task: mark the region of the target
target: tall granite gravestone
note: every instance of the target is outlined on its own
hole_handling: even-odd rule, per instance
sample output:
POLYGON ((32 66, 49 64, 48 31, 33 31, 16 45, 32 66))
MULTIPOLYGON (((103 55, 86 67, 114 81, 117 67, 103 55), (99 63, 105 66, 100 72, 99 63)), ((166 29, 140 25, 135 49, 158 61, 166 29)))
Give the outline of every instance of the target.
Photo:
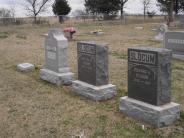
POLYGON ((74 91, 75 92, 91 99, 97 101, 105 100, 111 98, 116 95, 116 86, 112 85, 113 84, 108 84, 109 80, 108 71, 108 46, 105 44, 98 44, 94 42, 80 42, 77 44, 78 60, 78 80, 73 82, 72 86, 74 91))
POLYGON ((120 101, 120 111, 126 115, 134 118, 148 123, 156 127, 161 127, 166 126, 171 124, 179 118, 180 114, 180 109, 178 104, 171 102, 171 65, 172 53, 170 50, 159 48, 146 48, 143 47, 139 48, 129 48, 128 51, 128 97, 122 97, 120 101))
POLYGON ((173 57, 177 59, 184 60, 184 32, 167 32, 166 34, 165 32, 164 47, 173 51, 173 57))
POLYGON ((69 85, 72 83, 74 74, 70 72, 70 70, 68 66, 68 53, 67 55, 68 49, 68 42, 66 38, 64 36, 62 31, 58 29, 51 29, 49 32, 45 42, 45 62, 44 69, 41 69, 40 74, 41 79, 57 85, 69 85))
POLYGON ((164 35, 168 30, 168 26, 165 24, 161 24, 163 25, 160 25, 158 29, 156 31, 157 34, 155 36, 155 40, 158 41, 163 41, 164 37, 164 35))

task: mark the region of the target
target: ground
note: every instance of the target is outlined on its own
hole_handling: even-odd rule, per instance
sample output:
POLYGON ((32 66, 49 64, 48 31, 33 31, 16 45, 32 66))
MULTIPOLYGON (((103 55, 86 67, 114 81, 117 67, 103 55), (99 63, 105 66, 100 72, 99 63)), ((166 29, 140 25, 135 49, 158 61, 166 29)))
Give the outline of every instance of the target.
MULTIPOLYGON (((13 137, 18 138, 66 138, 77 137, 79 135, 83 135, 87 138, 122 138, 126 137, 135 138, 144 138, 173 137, 184 138, 184 84, 184 62, 176 60, 172 60, 172 101, 181 104, 181 119, 171 126, 159 129, 155 129, 150 126, 125 116, 119 112, 118 108, 119 104, 119 98, 123 96, 127 95, 127 48, 134 46, 143 46, 162 47, 162 43, 153 40, 155 34, 156 33, 150 30, 160 24, 154 23, 125 25, 98 23, 100 24, 95 23, 94 25, 82 23, 80 24, 74 24, 77 32, 74 36, 74 40, 69 42, 69 55, 70 65, 72 72, 77 73, 76 45, 78 41, 92 41, 105 42, 109 43, 109 59, 110 81, 113 84, 117 85, 118 91, 118 95, 113 99, 103 102, 94 102, 73 93, 70 87, 57 87, 39 79, 39 71, 44 64, 44 42, 45 38, 41 35, 48 32, 49 28, 54 26, 41 25, 0 26, 0 78, 0 137, 5 138, 13 137), (29 73, 23 73, 16 70, 16 65, 23 62, 29 62, 35 64, 36 68, 36 71, 29 73), (106 33, 101 36, 95 36, 88 33, 96 29, 101 29, 106 33), (133 29, 137 26, 144 26, 144 30, 139 30, 133 29), (142 129, 142 125, 145 125, 145 129, 142 129)), ((171 28, 171 30, 183 30, 178 28, 171 28)), ((57 25, 57 27, 63 28, 63 25, 57 25)))

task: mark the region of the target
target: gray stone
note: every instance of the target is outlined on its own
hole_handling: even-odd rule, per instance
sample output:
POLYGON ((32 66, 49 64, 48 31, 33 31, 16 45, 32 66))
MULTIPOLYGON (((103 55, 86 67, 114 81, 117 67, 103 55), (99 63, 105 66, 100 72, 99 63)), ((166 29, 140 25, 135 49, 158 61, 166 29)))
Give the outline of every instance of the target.
POLYGON ((108 48, 107 44, 98 44, 94 42, 79 42, 77 46, 78 52, 78 79, 81 81, 97 86, 104 85, 108 84, 109 79, 108 74, 108 48))
POLYGON ((135 119, 142 121, 151 125, 158 128, 170 125, 180 118, 180 105, 175 103, 171 103, 171 64, 172 54, 171 50, 160 48, 156 48, 140 47, 138 48, 129 48, 128 51, 128 97, 122 97, 120 100, 120 104, 119 108, 122 113, 135 119))
POLYGON ((59 85, 65 85, 72 84, 72 79, 74 74, 70 72, 70 70, 68 66, 68 41, 64 36, 63 32, 59 29, 51 29, 49 32, 45 42, 45 61, 44 70, 43 68, 40 72, 40 78, 51 83, 59 85))
POLYGON ((184 15, 179 15, 179 20, 182 26, 183 24, 184 26, 184 15))
POLYGON ((28 63, 21 63, 23 64, 19 64, 17 65, 17 69, 24 72, 28 72, 34 70, 35 68, 36 67, 32 64, 28 63))
POLYGON ((128 51, 128 96, 135 99, 155 105, 162 105, 170 102, 171 98, 171 94, 170 90, 171 86, 171 66, 172 52, 169 50, 161 48, 137 47, 139 48, 129 48, 128 51))
POLYGON ((173 57, 177 59, 184 60, 184 32, 167 32, 166 34, 165 32, 164 47, 173 51, 173 57))
POLYGON ((74 81, 72 85, 74 92, 75 92, 91 99, 96 101, 105 100, 111 98, 115 95, 116 95, 116 89, 114 85, 110 84, 108 84, 109 82, 108 63, 108 49, 107 44, 98 44, 94 42, 79 42, 77 46, 78 56, 78 80, 80 81, 74 81))
POLYGON ((80 81, 73 81, 72 87, 74 92, 78 94, 86 97, 92 100, 96 101, 100 101, 107 100, 112 98, 117 94, 116 91, 116 86, 111 84, 109 84, 101 86, 97 86, 91 85, 87 83, 80 81))
POLYGON ((120 104, 119 108, 121 112, 125 115, 144 122, 149 124, 157 128, 158 128, 170 125, 172 124, 180 118, 180 105, 172 102, 161 106, 156 106, 139 101, 131 98, 126 97, 122 97, 120 100, 120 104))
POLYGON ((43 80, 47 81, 53 84, 55 84, 59 86, 64 85, 71 85, 73 80, 74 74, 70 72, 66 73, 59 73, 46 69, 41 69, 40 72, 40 76, 42 79, 43 80))
POLYGON ((168 26, 165 24, 161 24, 163 25, 160 25, 156 32, 158 33, 155 35, 155 40, 159 41, 163 41, 164 37, 164 35, 168 30, 168 26))

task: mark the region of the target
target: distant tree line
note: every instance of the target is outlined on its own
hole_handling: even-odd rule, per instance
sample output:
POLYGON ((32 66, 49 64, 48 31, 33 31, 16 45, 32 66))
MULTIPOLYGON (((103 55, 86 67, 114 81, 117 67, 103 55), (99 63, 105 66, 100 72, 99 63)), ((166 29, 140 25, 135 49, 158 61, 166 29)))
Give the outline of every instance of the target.
MULTIPOLYGON (((80 9, 81 10, 77 10, 75 14, 90 15, 101 15, 105 18, 108 19, 108 17, 116 17, 113 15, 117 15, 119 12, 122 20, 124 17, 124 13, 125 5, 130 1, 128 0, 84 0, 85 11, 80 9)), ((69 5, 67 0, 55 0, 53 4, 51 2, 51 0, 22 0, 21 3, 28 14, 29 15, 34 17, 34 22, 36 23, 37 22, 37 18, 40 14, 45 12, 52 6, 52 10, 54 14, 58 16, 63 15, 66 15, 70 13, 71 9, 70 5, 69 5)), ((174 15, 178 15, 180 13, 184 12, 184 0, 157 0, 157 6, 159 7, 160 11, 167 14, 168 18, 167 23, 169 24, 173 21, 174 17, 174 15)), ((140 0, 141 3, 142 1, 144 18, 145 20, 147 14, 148 16, 149 17, 153 17, 156 13, 154 10, 150 11, 151 7, 151 0, 140 0)), ((14 17, 13 13, 15 13, 7 9, 0 9, 0 17, 14 17)), ((61 23, 63 19, 62 16, 60 17, 60 21, 61 23)))

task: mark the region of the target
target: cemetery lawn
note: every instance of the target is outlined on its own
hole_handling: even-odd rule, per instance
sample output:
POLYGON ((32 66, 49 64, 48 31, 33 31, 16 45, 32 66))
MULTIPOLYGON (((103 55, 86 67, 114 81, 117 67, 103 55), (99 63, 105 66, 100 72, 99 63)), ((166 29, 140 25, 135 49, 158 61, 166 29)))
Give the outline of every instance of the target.
MULTIPOLYGON (((162 47, 162 43, 157 42, 153 40, 155 33, 151 29, 160 24, 145 24, 143 30, 137 30, 133 28, 141 25, 121 25, 99 24, 92 25, 84 24, 75 24, 75 28, 77 29, 77 34, 74 35, 74 40, 69 42, 69 58, 71 71, 77 74, 77 58, 76 47, 77 41, 92 41, 105 42, 109 43, 109 63, 110 83, 117 85, 118 93, 116 97, 111 100, 103 102, 94 102, 73 93, 70 87, 57 87, 39 79, 39 71, 42 67, 44 63, 44 42, 45 38, 41 35, 48 32, 50 26, 34 26, 30 25, 12 26, 0 26, 0 56, 1 54, 0 63, 0 133, 0 137, 5 138, 13 137, 18 138, 68 138, 84 134, 88 138, 122 138, 126 137, 135 138, 155 138, 170 137, 180 138, 184 137, 184 62, 176 60, 173 60, 172 65, 172 101, 181 104, 181 119, 173 125, 166 128, 156 129, 127 117, 120 113, 118 109, 119 105, 119 98, 127 95, 127 48, 134 46, 145 46, 162 47), (17 72, 16 65, 24 62, 33 63, 36 67, 36 71, 28 73, 17 72), (96 29, 100 29, 106 33, 100 36, 91 35, 89 32, 96 29), (142 125, 146 125, 143 131, 142 125)), ((171 28, 171 30, 182 30, 178 28, 171 28)), ((59 24, 56 26, 62 28, 59 24)))

